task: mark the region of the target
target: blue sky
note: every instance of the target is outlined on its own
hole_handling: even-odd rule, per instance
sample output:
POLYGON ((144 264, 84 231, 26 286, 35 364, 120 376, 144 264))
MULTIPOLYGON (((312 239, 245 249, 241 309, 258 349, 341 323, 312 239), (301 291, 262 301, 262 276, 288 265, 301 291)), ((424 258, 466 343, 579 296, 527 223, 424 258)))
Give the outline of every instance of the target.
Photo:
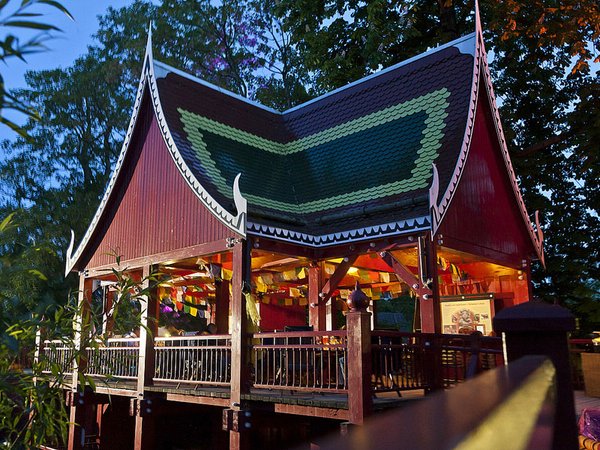
MULTIPOLYGON (((54 25, 61 29, 63 33, 57 33, 55 38, 47 43, 48 51, 28 56, 26 64, 16 59, 9 60, 6 65, 0 67, 1 72, 7 89, 17 88, 26 86, 24 75, 27 70, 42 70, 70 66, 75 59, 86 52, 87 45, 92 44, 92 35, 97 30, 98 24, 97 16, 102 14, 111 6, 117 9, 132 3, 132 0, 64 0, 60 2, 70 11, 75 20, 73 22, 57 10, 52 8, 39 6, 35 11, 46 14, 41 20, 54 25)), ((11 138, 15 135, 6 127, 0 124, 0 139, 11 138)), ((12 11, 21 0, 11 0, 7 9, 12 11)), ((20 29, 15 28, 10 30, 19 36, 23 35, 20 29)), ((7 116, 16 119, 16 117, 7 112, 7 116)))

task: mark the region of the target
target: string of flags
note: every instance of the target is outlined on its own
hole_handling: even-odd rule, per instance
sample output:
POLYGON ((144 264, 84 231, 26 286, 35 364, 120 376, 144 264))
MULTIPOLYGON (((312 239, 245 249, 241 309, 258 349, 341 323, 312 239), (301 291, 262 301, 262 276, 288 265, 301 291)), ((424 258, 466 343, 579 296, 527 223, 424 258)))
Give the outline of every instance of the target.
POLYGON ((158 287, 158 297, 163 305, 172 305, 179 311, 195 317, 210 319, 210 310, 209 312, 210 302, 216 297, 207 284, 204 288, 197 286, 169 287, 158 287))
MULTIPOLYGON (((258 312, 255 308, 251 309, 248 305, 259 303, 283 306, 306 306, 308 302, 308 289, 304 286, 287 286, 281 282, 297 282, 308 278, 308 268, 295 268, 283 272, 263 273, 255 277, 251 292, 245 293, 249 315, 254 322, 252 311, 258 312)), ((185 286, 177 286, 161 285, 158 289, 158 295, 161 303, 172 306, 178 310, 196 317, 203 317, 209 319, 215 299, 215 287, 213 283, 185 286)), ((386 272, 379 272, 360 269, 354 269, 347 274, 360 280, 364 284, 373 284, 380 283, 386 285, 377 287, 362 287, 363 292, 372 299, 390 298, 395 294, 401 294, 403 290, 402 284, 391 279, 391 274, 386 272)), ((231 280, 233 276, 233 271, 219 266, 209 267, 214 280, 231 280)), ((332 292, 332 297, 340 297, 346 301, 352 289, 339 289, 332 292)), ((334 273, 337 266, 333 264, 324 264, 324 271, 329 275, 334 273)), ((229 283, 229 293, 232 294, 232 285, 229 283)))
POLYGON ((462 270, 456 265, 452 263, 446 259, 438 255, 437 259, 437 263, 440 268, 445 271, 450 271, 453 276, 459 279, 464 279, 468 276, 467 273, 462 270))

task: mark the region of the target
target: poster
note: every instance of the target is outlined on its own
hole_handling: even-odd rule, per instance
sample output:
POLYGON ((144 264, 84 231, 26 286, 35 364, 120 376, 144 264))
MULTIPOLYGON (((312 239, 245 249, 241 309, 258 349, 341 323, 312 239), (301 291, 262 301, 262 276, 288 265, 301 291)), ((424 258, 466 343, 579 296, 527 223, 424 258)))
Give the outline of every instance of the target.
POLYGON ((489 335, 492 331, 493 306, 492 305, 493 299, 486 298, 484 299, 476 299, 452 301, 445 301, 441 303, 442 327, 442 332, 448 334, 469 334, 475 331, 480 331, 484 336, 489 335))

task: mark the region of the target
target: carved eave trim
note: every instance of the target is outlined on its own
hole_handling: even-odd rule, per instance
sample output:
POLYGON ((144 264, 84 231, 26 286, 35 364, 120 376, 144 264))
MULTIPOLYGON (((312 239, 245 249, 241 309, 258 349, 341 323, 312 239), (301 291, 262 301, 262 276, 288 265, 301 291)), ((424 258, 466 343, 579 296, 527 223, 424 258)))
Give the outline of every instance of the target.
POLYGON ((476 31, 474 65, 468 117, 461 149, 451 180, 441 200, 437 203, 439 188, 439 180, 436 167, 433 165, 433 180, 430 189, 430 209, 432 224, 432 240, 438 229, 451 202, 461 177, 470 149, 476 113, 480 79, 484 82, 488 99, 492 110, 497 137, 513 191, 522 216, 539 260, 544 264, 543 233, 537 221, 537 230, 535 230, 527 212, 509 154, 504 135, 493 89, 491 75, 488 64, 481 24, 478 0, 475 4, 476 31))
POLYGON ((247 235, 246 234, 247 201, 241 193, 239 186, 240 174, 235 177, 233 185, 233 198, 237 213, 236 216, 232 214, 217 201, 210 194, 204 187, 189 168, 181 154, 173 138, 164 115, 156 80, 153 63, 150 59, 150 64, 148 64, 148 84, 154 110, 164 142, 175 164, 189 186, 204 205, 214 216, 233 231, 243 236, 247 235))
POLYGON ((448 209, 460 181, 470 149, 475 120, 475 116, 477 108, 480 73, 480 63, 483 55, 482 51, 483 39, 478 25, 474 42, 475 48, 473 53, 474 57, 472 76, 472 84, 470 94, 467 119, 461 147, 456 164, 448 185, 440 201, 437 201, 440 187, 437 167, 432 164, 433 178, 429 193, 432 230, 431 237, 433 239, 448 209))
POLYGON ((147 47, 137 92, 132 114, 125 138, 110 179, 98 208, 79 245, 73 254, 72 252, 75 236, 71 230, 71 241, 66 253, 65 277, 71 272, 81 256, 95 230, 106 207, 120 173, 138 118, 144 92, 147 82, 145 74, 147 70, 148 60, 148 52, 151 45, 151 35, 149 31, 147 47))
POLYGON ((487 62, 487 58, 483 58, 483 73, 487 95, 492 111, 497 138, 509 177, 510 183, 522 217, 529 234, 539 260, 544 264, 543 233, 539 225, 539 220, 537 223, 537 231, 535 230, 528 213, 523 199, 509 153, 504 134, 492 84, 491 74, 487 62))
POLYGON ((71 272, 81 257, 100 221, 118 179, 137 123, 145 89, 147 86, 151 97, 154 112, 156 117, 165 143, 178 169, 192 190, 213 215, 236 233, 245 236, 246 232, 247 202, 240 192, 239 185, 240 173, 236 176, 233 186, 233 193, 234 203, 237 210, 237 215, 231 214, 210 195, 193 174, 183 159, 174 142, 164 116, 158 93, 153 63, 151 26, 150 25, 142 70, 132 114, 125 138, 110 179, 99 206, 77 249, 73 252, 75 234, 71 233, 71 241, 66 253, 65 277, 71 272))
POLYGON ((363 240, 409 234, 431 230, 430 220, 428 216, 423 216, 399 221, 348 230, 320 235, 309 234, 269 225, 265 225, 248 221, 248 234, 260 237, 264 237, 307 246, 315 248, 354 242, 359 242, 363 240))

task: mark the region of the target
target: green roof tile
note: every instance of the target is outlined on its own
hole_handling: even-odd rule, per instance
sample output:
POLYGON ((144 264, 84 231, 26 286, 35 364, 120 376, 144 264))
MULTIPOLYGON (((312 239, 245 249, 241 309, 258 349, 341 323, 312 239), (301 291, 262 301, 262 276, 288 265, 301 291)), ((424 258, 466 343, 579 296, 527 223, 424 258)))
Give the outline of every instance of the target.
POLYGON ((431 165, 438 155, 445 129, 450 93, 449 88, 442 88, 406 101, 289 142, 277 142, 199 115, 183 108, 177 108, 188 140, 204 172, 223 196, 231 199, 231 187, 236 173, 242 173, 241 189, 250 204, 290 213, 310 213, 398 194, 427 187, 431 176, 431 165), (364 167, 368 165, 377 176, 364 177, 364 167))

